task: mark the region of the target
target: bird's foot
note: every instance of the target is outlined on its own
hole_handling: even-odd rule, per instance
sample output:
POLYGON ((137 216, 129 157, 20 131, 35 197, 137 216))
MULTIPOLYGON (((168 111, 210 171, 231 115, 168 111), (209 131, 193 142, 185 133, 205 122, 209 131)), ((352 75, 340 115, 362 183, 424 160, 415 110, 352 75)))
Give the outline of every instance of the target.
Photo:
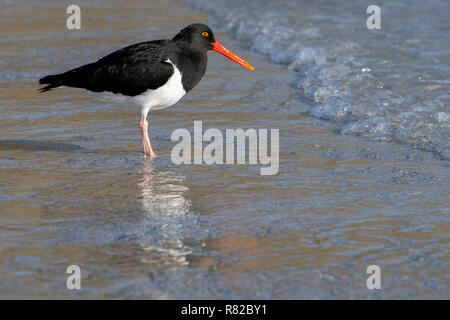
POLYGON ((143 118, 142 116, 139 126, 141 131, 144 154, 145 158, 147 158, 152 159, 157 157, 155 153, 153 152, 148 135, 148 123, 144 116, 143 118))
POLYGON ((144 150, 144 156, 147 160, 147 158, 151 160, 152 159, 157 157, 155 153, 153 152, 145 152, 144 150))
POLYGON ((148 140, 146 139, 144 139, 143 144, 143 149, 145 158, 147 158, 151 159, 156 158, 156 154, 154 153, 150 144, 148 140))

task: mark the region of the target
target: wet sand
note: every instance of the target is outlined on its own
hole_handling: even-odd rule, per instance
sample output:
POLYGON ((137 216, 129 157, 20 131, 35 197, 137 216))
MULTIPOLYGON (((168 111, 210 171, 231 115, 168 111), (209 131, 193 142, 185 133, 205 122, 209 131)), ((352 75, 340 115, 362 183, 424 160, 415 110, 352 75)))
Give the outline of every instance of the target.
POLYGON ((152 161, 144 160, 138 128, 139 109, 106 103, 77 90, 62 89, 43 94, 37 94, 39 77, 84 64, 123 46, 150 39, 171 37, 184 26, 195 21, 207 21, 208 17, 173 1, 112 2, 108 4, 82 2, 82 30, 70 31, 65 28, 65 6, 49 1, 26 6, 20 0, 1 5, 0 112, 0 298, 143 298, 152 299, 241 298, 245 299, 348 298, 449 298, 449 164, 436 155, 393 143, 374 143, 354 136, 337 134, 332 124, 304 116, 301 109, 308 108, 308 101, 300 98, 298 110, 286 106, 296 91, 288 85, 295 74, 269 64, 266 58, 246 50, 244 45, 231 39, 221 30, 217 30, 216 38, 257 68, 252 73, 211 52, 207 74, 198 86, 174 107, 149 113, 150 138, 158 157, 152 161), (280 128, 280 170, 276 176, 260 176, 260 165, 174 165, 169 157, 175 143, 169 139, 176 128, 193 129, 194 120, 203 120, 203 128, 280 128), (82 291, 67 290, 65 269, 74 263, 82 269, 82 291), (368 290, 366 286, 366 267, 372 264, 380 265, 382 273, 382 290, 368 290))

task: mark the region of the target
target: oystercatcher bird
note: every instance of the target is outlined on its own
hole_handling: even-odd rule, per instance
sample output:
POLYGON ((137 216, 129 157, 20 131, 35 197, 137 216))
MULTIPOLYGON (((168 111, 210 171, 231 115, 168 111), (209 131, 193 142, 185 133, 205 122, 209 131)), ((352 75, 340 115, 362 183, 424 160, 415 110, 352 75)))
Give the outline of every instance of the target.
POLYGON ((111 97, 119 98, 119 101, 139 106, 141 110, 141 116, 139 126, 142 136, 144 154, 152 158, 156 156, 152 149, 148 135, 148 128, 147 115, 150 110, 156 110, 172 106, 197 85, 205 73, 207 65, 207 51, 213 50, 222 54, 233 61, 251 70, 255 69, 215 40, 212 30, 206 24, 196 23, 183 28, 172 40, 160 40, 138 43, 121 49, 101 58, 96 62, 84 65, 60 74, 46 76, 39 80, 39 84, 48 84, 39 91, 44 92, 61 86, 81 88, 98 93, 105 93, 111 97))

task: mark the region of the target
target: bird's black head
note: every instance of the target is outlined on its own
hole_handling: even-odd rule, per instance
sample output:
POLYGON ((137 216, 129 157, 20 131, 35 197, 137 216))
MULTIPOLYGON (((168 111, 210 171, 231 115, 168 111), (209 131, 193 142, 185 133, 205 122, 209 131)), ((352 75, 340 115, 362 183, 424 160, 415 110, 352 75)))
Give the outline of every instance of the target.
POLYGON ((191 51, 200 51, 205 52, 214 48, 212 44, 215 40, 212 30, 206 25, 201 23, 196 23, 187 26, 178 33, 172 40, 181 44, 188 47, 191 51))
POLYGON ((209 50, 213 50, 225 56, 235 62, 251 70, 255 69, 242 59, 215 40, 212 30, 208 26, 204 24, 199 23, 195 23, 188 26, 181 30, 172 40, 184 49, 189 49, 186 51, 193 53, 198 53, 205 54, 209 50))

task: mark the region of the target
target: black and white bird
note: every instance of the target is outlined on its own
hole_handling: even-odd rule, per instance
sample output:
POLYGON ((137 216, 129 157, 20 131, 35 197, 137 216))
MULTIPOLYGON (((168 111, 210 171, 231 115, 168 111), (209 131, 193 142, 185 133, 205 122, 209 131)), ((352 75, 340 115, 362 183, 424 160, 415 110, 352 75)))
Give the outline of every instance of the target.
POLYGON ((96 62, 90 63, 57 75, 48 75, 39 80, 39 84, 48 84, 39 91, 44 92, 62 86, 86 89, 93 92, 107 94, 121 101, 141 107, 141 117, 139 125, 141 131, 144 153, 151 158, 156 156, 152 149, 148 135, 148 128, 147 115, 149 111, 165 108, 173 105, 198 84, 205 73, 207 65, 207 51, 213 50, 222 54, 237 63, 253 71, 252 66, 217 42, 210 28, 206 24, 196 23, 183 28, 172 40, 160 40, 138 43, 121 49, 101 58, 96 62))

